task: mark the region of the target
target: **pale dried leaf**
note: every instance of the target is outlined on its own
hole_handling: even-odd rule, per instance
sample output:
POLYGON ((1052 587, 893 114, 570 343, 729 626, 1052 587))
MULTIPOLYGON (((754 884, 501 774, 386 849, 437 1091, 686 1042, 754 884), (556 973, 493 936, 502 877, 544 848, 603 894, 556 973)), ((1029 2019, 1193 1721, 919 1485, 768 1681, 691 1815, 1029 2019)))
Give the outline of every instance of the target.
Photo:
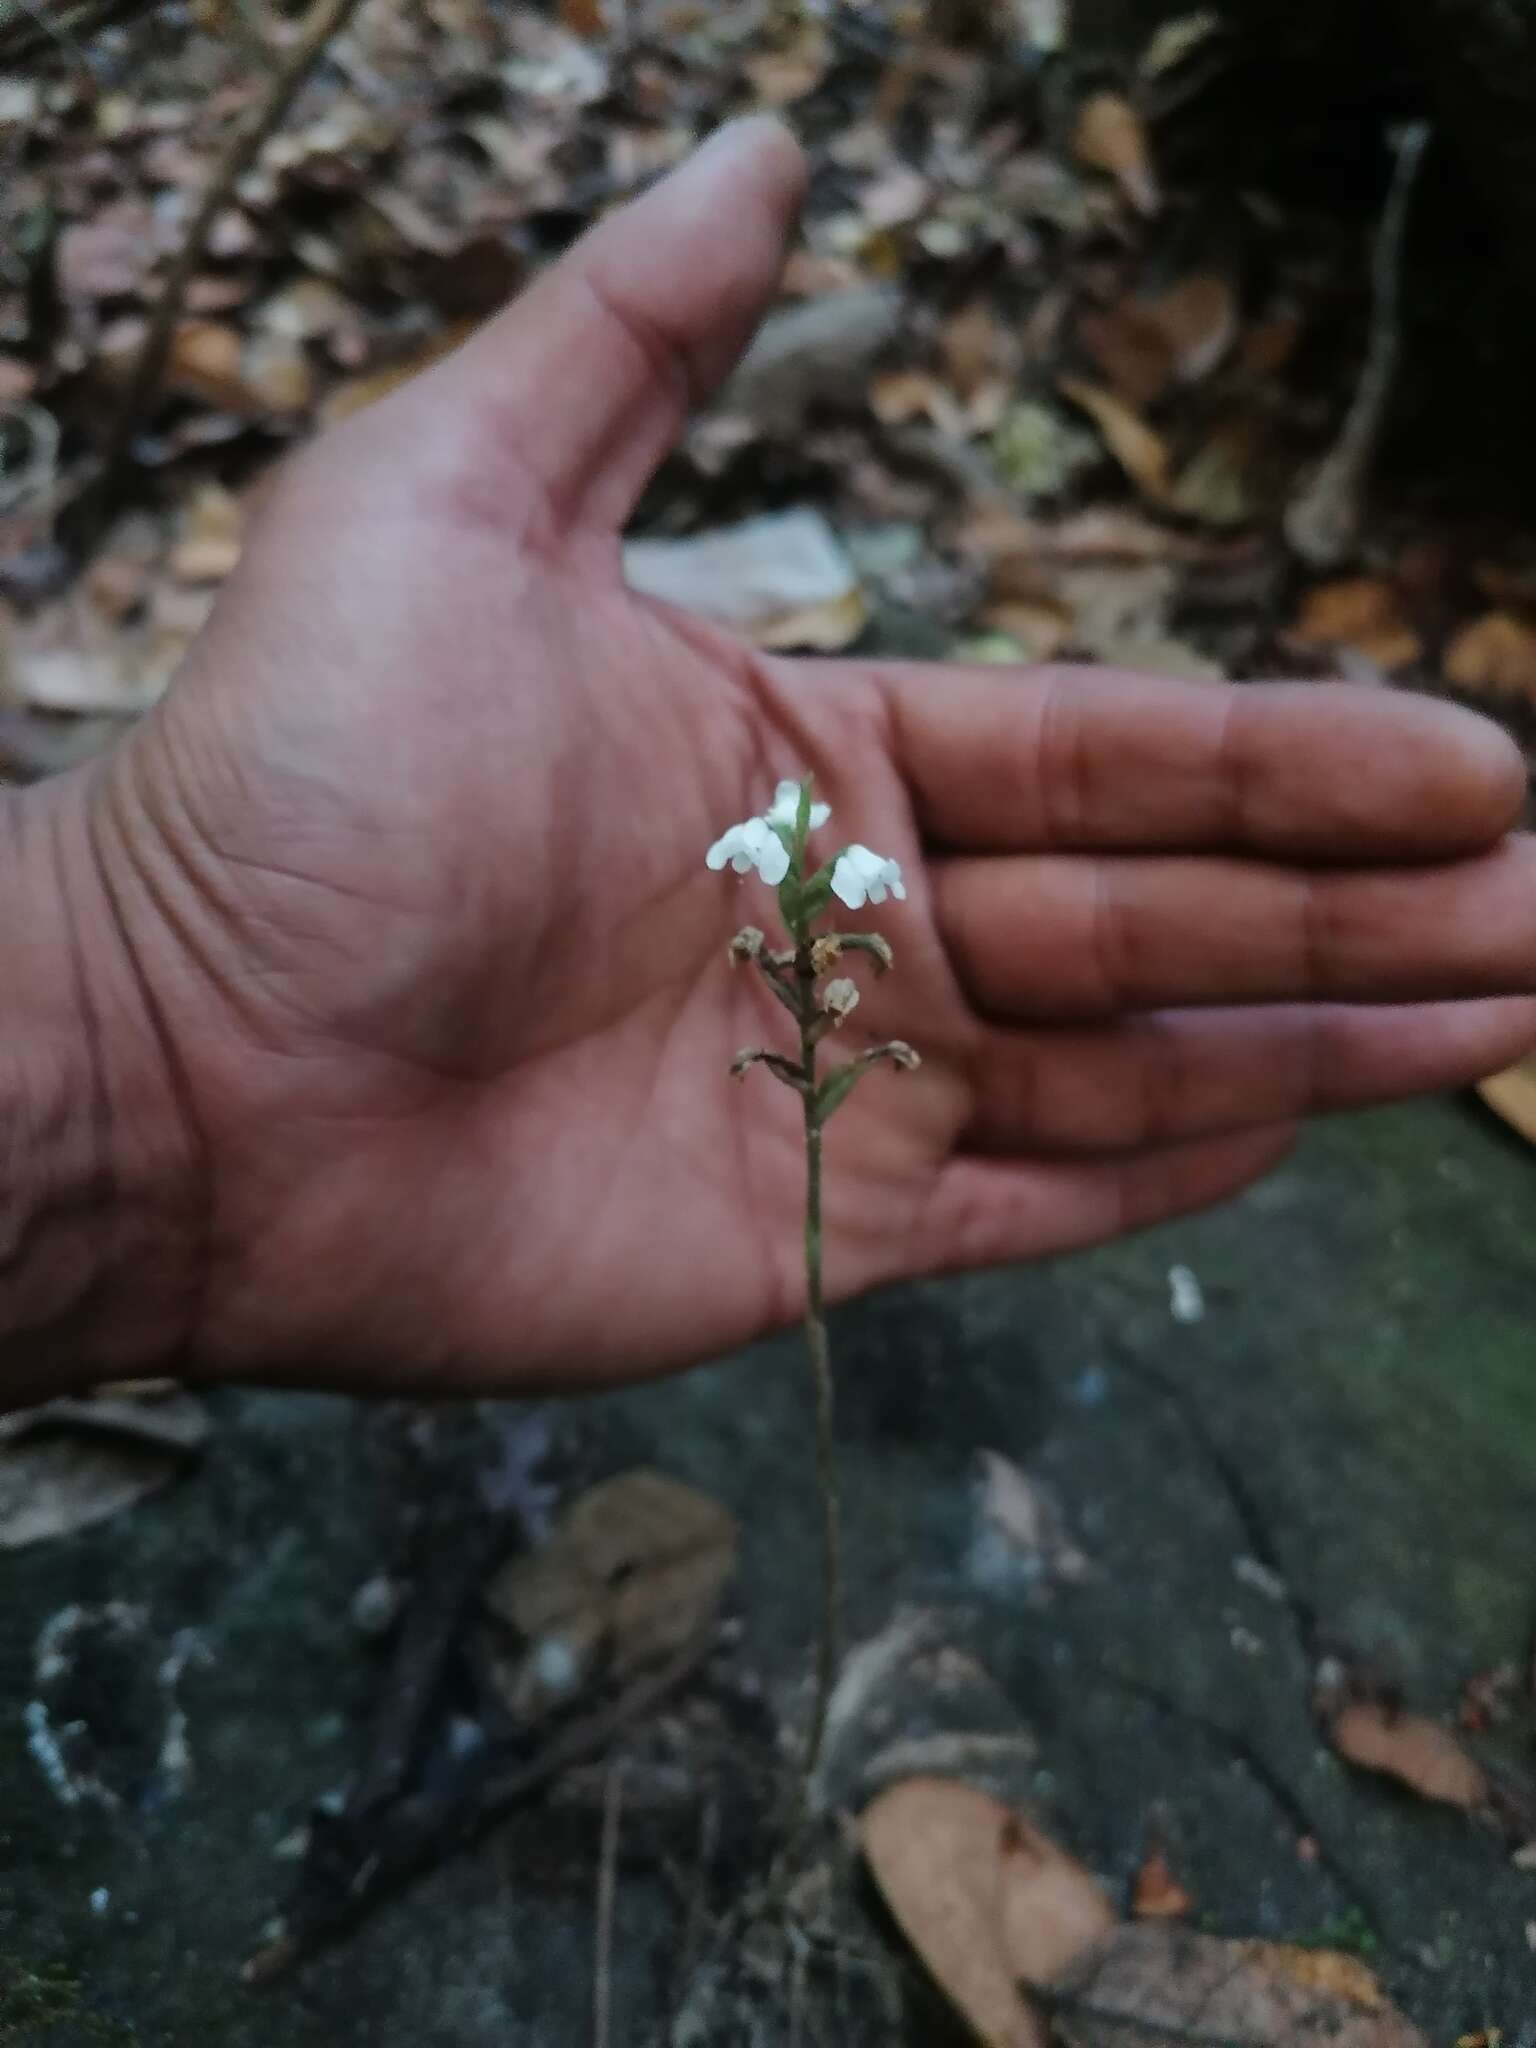
POLYGON ((1057 387, 1093 419, 1110 451, 1136 487, 1153 502, 1165 501, 1169 497, 1171 456, 1165 440, 1137 412, 1114 393, 1074 377, 1062 377, 1057 387))
POLYGON ((1341 579, 1318 585, 1306 594, 1298 617, 1289 630, 1292 637, 1304 645, 1326 650, 1342 647, 1353 649, 1386 671, 1412 664, 1422 651, 1421 641, 1406 613, 1400 591, 1388 579, 1364 576, 1341 579))
POLYGON ((154 215, 145 201, 129 198, 110 204, 89 220, 70 224, 60 233, 55 254, 55 272, 61 293, 67 299, 95 300, 137 295, 144 285, 157 255, 154 215))
POLYGON ((1143 77, 1154 80, 1183 64, 1187 59, 1205 46, 1221 27, 1221 15, 1214 9, 1200 9, 1162 23, 1154 33, 1142 54, 1138 67, 1143 77))
POLYGON ((817 512, 806 509, 765 516, 687 538, 638 540, 624 546, 624 569, 632 589, 737 628, 762 646, 814 645, 827 650, 848 644, 864 623, 865 605, 856 572, 828 522, 817 512))
POLYGON ((1109 90, 1091 94, 1079 111, 1072 137, 1072 152, 1080 163, 1112 175, 1134 207, 1143 214, 1154 214, 1161 201, 1143 118, 1123 95, 1109 90))
POLYGON ((1536 1145, 1536 1055, 1532 1055, 1513 1067, 1478 1083, 1478 1093, 1489 1107, 1530 1142, 1536 1145))
POLYGON ((961 400, 969 404, 993 375, 1005 355, 1006 336, 986 300, 976 298, 944 321, 938 339, 939 356, 949 383, 961 400))
POLYGON ((193 585, 220 582, 233 570, 241 554, 245 520, 241 503, 221 485, 210 482, 197 487, 183 510, 179 538, 168 556, 167 567, 177 581, 193 585))
POLYGON ((207 1412, 191 1396, 177 1395, 171 1399, 142 1403, 114 1397, 60 1401, 5 1416, 0 1431, 0 1549, 13 1549, 76 1531, 116 1513, 164 1486, 208 1438, 207 1412))
POLYGON ((1349 1763, 1392 1777, 1428 1800, 1448 1804, 1472 1813, 1489 1804, 1492 1789, 1486 1773, 1448 1729, 1420 1715, 1394 1712, 1374 1701, 1356 1701, 1346 1705, 1332 1721, 1329 1733, 1334 1750, 1349 1763))
POLYGON ((1500 699, 1517 699, 1536 706, 1536 625, 1512 611, 1493 611, 1459 629, 1447 646, 1442 663, 1447 680, 1468 693, 1500 699))
POLYGON ((869 390, 870 409, 883 424, 897 426, 921 420, 931 423, 942 432, 958 436, 965 434, 967 423, 965 412, 948 386, 928 371, 910 368, 885 371, 873 377, 869 390))
POLYGON ((941 1989, 988 2048, 1046 2048, 1050 2033, 1041 2015, 1017 1988, 1018 1981, 1047 1982, 1114 1924, 1113 1910, 1090 1874, 1020 1815, 965 1783, 921 1776, 900 1782, 878 1795, 859 1818, 863 1855, 897 1921, 941 1989))
POLYGON ((735 1562, 738 1541, 735 1520, 717 1502, 665 1474, 642 1469, 620 1475, 591 1489, 563 1512, 543 1549, 514 1557, 493 1577, 485 1592, 486 1608, 515 1633, 510 1654, 499 1639, 490 1646, 498 1685, 510 1710, 521 1719, 536 1719, 597 1679, 625 1677, 674 1653, 704 1630, 712 1620, 735 1562))
POLYGON ((1091 1575, 1091 1562, 1069 1534, 1062 1511, 1049 1489, 997 1451, 981 1450, 982 1483, 978 1505, 982 1525, 1003 1540, 1022 1562, 1041 1575, 1065 1583, 1079 1583, 1091 1575))
POLYGON ((1373 1977, 1351 1958, 1291 1949, 1278 1944, 1224 1940, 1171 1925, 1137 1923, 1113 1930, 1100 1945, 1065 1971, 1051 1987, 1056 2031, 1067 2048, 1145 2048, 1149 2041, 1186 2044, 1186 2048, 1314 2048, 1325 2040, 1331 2048, 1429 2048, 1423 2036, 1387 2003, 1373 1977))
POLYGON ((1141 310, 1169 347, 1173 376, 1183 384, 1199 383, 1215 369, 1234 343, 1238 329, 1238 310, 1234 291, 1224 276, 1203 272, 1188 275, 1142 305, 1141 310))

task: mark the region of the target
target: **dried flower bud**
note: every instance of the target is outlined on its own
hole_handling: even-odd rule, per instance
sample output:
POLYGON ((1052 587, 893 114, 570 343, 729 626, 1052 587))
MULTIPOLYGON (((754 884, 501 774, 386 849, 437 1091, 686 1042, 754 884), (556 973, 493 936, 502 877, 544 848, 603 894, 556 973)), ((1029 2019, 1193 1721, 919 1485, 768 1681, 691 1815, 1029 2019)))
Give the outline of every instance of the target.
POLYGON ((827 983, 820 996, 820 1007, 832 1020, 834 1027, 839 1027, 859 1002, 859 991, 852 979, 838 978, 827 983))
POLYGON ((728 956, 731 966, 755 959, 760 955, 765 943, 765 934, 759 928, 747 926, 738 931, 730 942, 728 956))
POLYGON ((761 1061, 764 1055, 760 1048, 745 1048, 737 1053, 731 1062, 729 1071, 733 1078, 742 1079, 751 1066, 761 1061))
POLYGON ((843 949, 843 940, 838 934, 826 934, 815 939, 811 948, 810 961, 813 975, 818 978, 825 974, 838 959, 843 949))
POLYGON ((892 1040, 882 1049, 897 1067, 906 1071, 916 1071, 921 1065, 920 1055, 905 1041, 892 1040))

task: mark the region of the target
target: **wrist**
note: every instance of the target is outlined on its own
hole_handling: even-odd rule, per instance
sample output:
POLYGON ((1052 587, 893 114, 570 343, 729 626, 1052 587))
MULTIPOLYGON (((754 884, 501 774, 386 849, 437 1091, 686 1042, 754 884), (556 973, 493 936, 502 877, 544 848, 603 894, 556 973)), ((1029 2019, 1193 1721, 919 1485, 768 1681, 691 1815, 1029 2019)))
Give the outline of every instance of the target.
POLYGON ((86 770, 29 791, 0 791, 0 1248, 0 1408, 111 1378, 187 1369, 194 1347, 201 1273, 197 1148, 177 1090, 174 1060, 148 977, 115 906, 114 881, 101 855, 92 808, 99 771, 86 770))

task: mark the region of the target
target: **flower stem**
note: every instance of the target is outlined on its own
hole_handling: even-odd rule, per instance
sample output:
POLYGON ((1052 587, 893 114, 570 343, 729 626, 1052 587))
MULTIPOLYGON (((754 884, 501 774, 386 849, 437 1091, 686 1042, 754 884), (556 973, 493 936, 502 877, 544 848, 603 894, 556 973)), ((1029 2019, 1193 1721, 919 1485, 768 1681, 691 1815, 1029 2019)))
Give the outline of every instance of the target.
POLYGON ((841 1656, 843 1587, 840 1503, 834 1427, 834 1389, 822 1289, 822 1130, 815 1099, 816 1044, 810 1028, 815 1016, 809 979, 802 971, 801 1060, 807 1081, 804 1095, 806 1162, 805 1257, 806 1287, 805 1332, 815 1400, 816 1473, 822 1513, 822 1596, 814 1705, 805 1754, 801 1793, 802 1818, 808 1810, 813 1784, 821 1762, 833 1689, 841 1656))

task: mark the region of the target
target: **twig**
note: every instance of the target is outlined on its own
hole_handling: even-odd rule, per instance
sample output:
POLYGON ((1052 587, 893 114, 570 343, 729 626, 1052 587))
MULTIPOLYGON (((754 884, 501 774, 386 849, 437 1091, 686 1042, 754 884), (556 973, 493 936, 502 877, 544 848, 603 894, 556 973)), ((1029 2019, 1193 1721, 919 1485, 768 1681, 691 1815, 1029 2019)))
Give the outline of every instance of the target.
POLYGON ((246 1961, 240 1974, 245 1983, 262 1988, 284 1975, 315 1947, 345 1931, 379 1897, 468 1840, 576 1764, 602 1754, 624 1727, 648 1713, 692 1674, 712 1646, 712 1633, 703 1631, 660 1667, 636 1680, 612 1702, 567 1724, 536 1756, 482 1772, 439 1805, 418 1796, 401 1798, 390 1817, 390 1833, 381 1829, 374 1847, 348 1880, 298 1924, 286 1930, 246 1961))
POLYGON ((359 0, 317 0, 305 29, 274 75, 264 101, 231 140, 212 177, 163 284, 152 318, 111 432, 96 479, 72 509, 76 542, 87 551, 112 503, 133 440, 143 416, 158 394, 188 285, 203 260, 210 233, 237 186, 287 112, 308 75, 357 6, 359 0))
POLYGON ((609 2048, 611 2008, 611 1964, 617 1851, 622 1804, 622 1763, 611 1763, 606 1775, 596 1907, 595 1960, 593 2002, 593 2048, 609 2048))
POLYGON ((1401 273, 1411 194, 1431 132, 1427 122, 1406 125, 1394 139, 1395 167, 1374 248, 1372 268, 1373 301, 1368 346, 1356 393, 1334 447, 1284 513, 1286 538, 1298 555, 1313 567, 1326 568, 1342 562, 1353 549, 1362 516, 1364 494, 1391 397, 1401 345, 1401 273))

